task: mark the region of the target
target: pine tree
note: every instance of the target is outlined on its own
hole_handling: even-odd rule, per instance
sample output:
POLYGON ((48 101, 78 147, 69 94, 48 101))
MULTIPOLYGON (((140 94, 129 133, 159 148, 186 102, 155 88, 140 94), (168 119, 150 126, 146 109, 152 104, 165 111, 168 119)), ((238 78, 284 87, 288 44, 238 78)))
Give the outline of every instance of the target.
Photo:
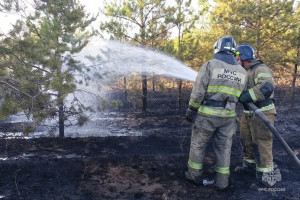
POLYGON ((238 44, 250 44, 255 48, 257 56, 259 57, 271 67, 274 67, 279 64, 280 65, 285 59, 285 53, 281 51, 281 47, 284 43, 282 39, 286 33, 290 31, 296 22, 294 17, 293 0, 276 0, 268 1, 270 0, 249 1, 243 0, 239 1, 237 0, 223 1, 215 0, 216 5, 211 15, 216 26, 227 28, 229 34, 234 37, 238 44))
MULTIPOLYGON (((100 27, 101 29, 106 31, 111 34, 112 38, 124 38, 124 40, 141 46, 155 46, 159 39, 167 36, 168 30, 172 27, 169 27, 170 18, 171 14, 170 9, 166 4, 167 0, 123 0, 121 1, 116 1, 111 4, 106 5, 106 10, 105 12, 106 16, 110 18, 110 21, 102 23, 100 27)), ((142 73, 142 111, 145 115, 147 107, 147 77, 146 73, 142 73)))
POLYGON ((300 61, 300 13, 300 2, 294 3, 295 13, 293 17, 293 21, 295 22, 293 27, 290 27, 290 30, 289 30, 284 38, 287 42, 287 45, 285 45, 285 51, 286 51, 289 58, 291 58, 292 59, 287 59, 288 62, 292 63, 294 68, 293 73, 292 86, 292 90, 295 94, 296 85, 296 81, 298 76, 298 68, 300 61))
POLYGON ((11 80, 15 80, 15 84, 22 90, 34 98, 30 103, 21 97, 16 98, 15 95, 7 95, 4 104, 7 102, 12 102, 17 105, 15 110, 11 113, 23 110, 33 117, 38 124, 48 118, 58 118, 59 136, 64 138, 64 129, 66 120, 72 117, 77 119, 78 124, 84 123, 87 118, 83 111, 89 109, 78 102, 78 99, 74 98, 66 102, 67 96, 76 90, 74 74, 83 70, 84 65, 74 59, 72 55, 81 51, 84 46, 88 43, 88 39, 90 35, 86 30, 87 26, 95 19, 89 17, 86 13, 83 6, 80 5, 77 0, 49 0, 45 1, 35 1, 35 13, 27 17, 26 22, 18 21, 8 37, 3 41, 2 46, 5 50, 1 52, 5 61, 2 66, 10 69, 9 74, 11 80))
MULTIPOLYGON (((176 10, 173 22, 177 28, 177 42, 175 42, 177 51, 176 55, 180 60, 184 60, 183 49, 183 43, 182 45, 183 35, 186 30, 187 32, 193 28, 198 19, 193 13, 193 9, 191 7, 191 0, 177 0, 175 8, 176 10)), ((181 110, 182 106, 182 80, 178 80, 178 110, 181 110)))

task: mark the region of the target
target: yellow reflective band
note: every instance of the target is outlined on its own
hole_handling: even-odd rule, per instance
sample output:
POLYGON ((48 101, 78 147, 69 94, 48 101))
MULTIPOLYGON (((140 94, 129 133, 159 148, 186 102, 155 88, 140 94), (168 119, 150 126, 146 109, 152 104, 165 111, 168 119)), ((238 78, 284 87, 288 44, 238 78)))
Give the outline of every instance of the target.
POLYGON ((200 164, 193 162, 189 159, 188 161, 188 165, 192 168, 198 170, 202 169, 202 164, 200 164))
POLYGON ((229 168, 230 167, 217 167, 216 165, 215 170, 215 171, 221 174, 229 174, 230 173, 229 168))
POLYGON ((263 107, 258 110, 262 111, 267 111, 275 108, 275 105, 272 103, 267 106, 263 107))
MULTIPOLYGON (((260 108, 259 110, 263 112, 263 111, 267 111, 270 110, 275 109, 275 105, 272 103, 267 106, 260 108)), ((250 111, 244 110, 243 113, 251 115, 249 114, 253 114, 253 111, 250 111)))
POLYGON ((242 112, 248 115, 252 114, 254 112, 251 111, 245 110, 242 112))
POLYGON ((229 111, 231 110, 227 110, 215 109, 201 105, 198 110, 198 112, 210 115, 222 117, 232 117, 236 116, 236 114, 235 110, 229 111))
POLYGON ((272 80, 274 80, 271 74, 265 73, 262 73, 258 74, 254 81, 256 85, 258 80, 258 79, 262 77, 268 78, 272 78, 272 80))
POLYGON ((244 157, 244 160, 249 163, 255 163, 257 162, 253 159, 249 159, 251 158, 244 157))
POLYGON ((271 167, 256 167, 256 171, 263 172, 263 173, 266 172, 272 172, 274 170, 273 166, 269 166, 271 167))
POLYGON ((256 95, 255 94, 253 88, 252 88, 248 90, 251 97, 254 102, 257 101, 256 95))
POLYGON ((195 108, 199 108, 201 104, 197 102, 193 101, 195 100, 190 99, 189 104, 189 106, 191 106, 195 108))
POLYGON ((239 97, 242 92, 242 91, 237 89, 225 86, 208 86, 207 92, 219 92, 232 95, 239 97))

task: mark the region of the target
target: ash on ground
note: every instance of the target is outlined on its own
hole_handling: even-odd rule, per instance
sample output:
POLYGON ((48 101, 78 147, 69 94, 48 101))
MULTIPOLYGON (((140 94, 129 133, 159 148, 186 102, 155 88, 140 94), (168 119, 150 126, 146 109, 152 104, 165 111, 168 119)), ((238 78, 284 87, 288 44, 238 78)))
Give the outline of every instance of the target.
MULTIPOLYGON (((82 200, 111 199, 244 199, 300 199, 300 175, 299 170, 284 150, 278 140, 274 137, 274 160, 281 170, 282 180, 270 189, 258 184, 255 179, 255 174, 236 174, 233 169, 241 163, 241 150, 239 136, 239 132, 234 135, 231 159, 231 188, 226 191, 218 191, 212 187, 196 186, 184 179, 184 172, 187 168, 187 163, 191 132, 191 124, 186 121, 184 115, 190 91, 186 91, 184 102, 184 107, 180 110, 176 110, 176 90, 161 98, 153 95, 153 99, 149 98, 148 113, 145 117, 137 111, 131 112, 126 108, 106 114, 98 126, 107 127, 111 135, 106 137, 68 137, 64 138, 46 137, 31 139, 18 138, 10 139, 0 138, 0 199, 24 199, 37 200, 60 199, 82 200), (140 135, 128 134, 131 133, 140 133, 140 135), (119 117, 117 121, 113 119, 119 117)), ((298 95, 292 101, 284 98, 284 91, 278 91, 276 104, 278 112, 276 122, 276 127, 293 151, 299 158, 300 150, 298 131, 300 127, 300 99, 298 95)), ((207 149, 204 166, 204 177, 210 179, 215 175, 213 171, 215 159, 211 145, 207 149)))

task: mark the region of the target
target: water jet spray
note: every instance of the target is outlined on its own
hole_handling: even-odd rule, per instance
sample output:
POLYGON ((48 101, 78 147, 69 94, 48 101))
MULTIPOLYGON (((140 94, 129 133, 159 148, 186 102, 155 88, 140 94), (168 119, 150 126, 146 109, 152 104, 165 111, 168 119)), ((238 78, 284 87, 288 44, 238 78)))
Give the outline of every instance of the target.
MULTIPOLYGON (((108 80, 113 77, 126 75, 134 72, 137 73, 154 73, 158 75, 194 82, 198 73, 180 61, 152 49, 144 48, 115 41, 107 41, 97 38, 93 38, 85 48, 79 53, 75 59, 79 60, 84 63, 91 66, 89 74, 101 76, 102 81, 108 80)), ((268 127, 279 140, 287 153, 296 163, 300 168, 300 162, 296 155, 292 151, 276 129, 259 109, 255 105, 250 103, 249 105, 254 111, 265 123, 268 127)))

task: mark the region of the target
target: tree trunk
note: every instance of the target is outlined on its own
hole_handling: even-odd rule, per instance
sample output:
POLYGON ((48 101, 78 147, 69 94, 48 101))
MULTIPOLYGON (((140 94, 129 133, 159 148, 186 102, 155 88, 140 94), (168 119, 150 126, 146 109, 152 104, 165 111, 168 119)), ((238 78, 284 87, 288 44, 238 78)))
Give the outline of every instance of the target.
POLYGON ((146 73, 142 73, 142 113, 146 114, 147 104, 147 77, 146 73))
POLYGON ((182 103, 183 105, 182 98, 182 80, 179 80, 178 83, 178 110, 181 110, 182 108, 182 103))
MULTIPOLYGON (((298 69, 298 63, 295 63, 294 67, 294 71, 292 83, 292 89, 294 93, 296 86, 297 73, 298 69)), ((296 60, 299 60, 300 43, 300 39, 298 42, 297 51, 296 60)))
POLYGON ((294 92, 296 87, 297 74, 298 68, 298 64, 295 64, 294 67, 294 71, 292 83, 292 88, 294 92))
POLYGON ((259 58, 260 56, 260 52, 261 36, 260 32, 261 27, 262 13, 261 8, 262 4, 261 6, 261 1, 262 0, 258 1, 258 15, 259 19, 258 17, 257 33, 256 48, 256 57, 259 58))
MULTIPOLYGON (((145 116, 146 115, 147 103, 147 76, 146 72, 142 71, 142 112, 145 116)), ((145 35, 145 22, 142 20, 141 27, 140 25, 141 42, 141 46, 144 48, 146 44, 145 35)), ((141 19, 143 19, 144 19, 144 14, 142 8, 141 11, 141 19)), ((143 67, 145 67, 144 65, 143 67)))
POLYGON ((127 80, 125 75, 124 78, 124 97, 126 104, 128 100, 127 97, 128 99, 127 85, 127 80))
POLYGON ((154 73, 153 72, 152 83, 152 90, 154 93, 155 89, 155 78, 156 78, 154 73))
POLYGON ((64 137, 64 111, 63 100, 59 98, 59 106, 58 104, 59 108, 59 137, 64 137))
MULTIPOLYGON (((294 99, 295 99, 296 88, 297 72, 298 68, 298 64, 296 63, 294 66, 294 71, 292 83, 292 99, 291 108, 294 108, 295 103, 294 99)), ((299 49, 298 47, 297 54, 297 59, 299 56, 299 49)))
MULTIPOLYGON (((179 80, 178 83, 178 110, 181 110, 182 108, 182 80, 179 80)), ((179 24, 178 27, 178 58, 181 59, 182 59, 181 44, 181 24, 179 24)), ((180 11, 181 13, 181 8, 180 11)))

